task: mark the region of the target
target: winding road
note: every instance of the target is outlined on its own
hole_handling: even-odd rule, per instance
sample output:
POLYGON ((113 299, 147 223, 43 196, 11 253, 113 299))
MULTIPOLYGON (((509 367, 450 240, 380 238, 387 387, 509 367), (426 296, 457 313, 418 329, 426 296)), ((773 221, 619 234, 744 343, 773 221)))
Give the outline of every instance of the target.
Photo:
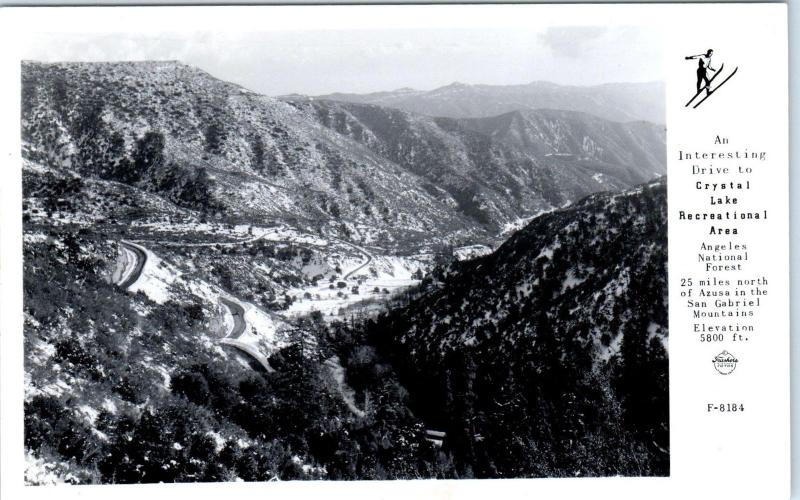
POLYGON ((122 274, 121 279, 118 285, 124 289, 127 289, 135 283, 140 277, 147 259, 147 255, 143 248, 135 244, 123 240, 120 242, 123 251, 128 258, 128 265, 122 274))
POLYGON ((256 361, 263 369, 270 373, 275 371, 270 365, 268 359, 252 346, 234 338, 224 338, 219 341, 219 343, 234 348, 245 354, 256 361))
POLYGON ((331 238, 343 244, 350 246, 358 251, 363 254, 366 258, 365 262, 353 269, 347 272, 343 277, 343 279, 347 279, 353 275, 359 272, 371 263, 373 259, 372 255, 364 249, 349 242, 336 238, 331 238))
MULTIPOLYGON (((266 237, 268 233, 264 233, 250 238, 232 241, 206 242, 193 243, 177 242, 170 242, 160 241, 159 244, 165 246, 174 246, 183 248, 190 247, 223 247, 227 248, 256 242, 266 237)), ((276 228, 271 228, 273 233, 276 228)))
MULTIPOLYGON (((274 371, 267 359, 256 348, 238 339, 244 332, 247 325, 245 318, 245 309, 241 304, 228 298, 220 297, 220 301, 230 312, 233 319, 233 326, 224 338, 220 339, 220 343, 235 348, 253 359, 268 372, 274 371)), ((147 251, 141 246, 121 239, 120 244, 125 256, 124 267, 117 281, 117 285, 124 289, 128 289, 140 278, 147 260, 147 251)))
MULTIPOLYGON (((233 325, 230 330, 219 342, 222 344, 236 349, 254 360, 268 372, 274 371, 266 357, 253 346, 239 339, 248 327, 245 318, 245 308, 235 299, 220 297, 220 301, 229 311, 233 319, 233 325)), ((138 244, 129 241, 121 240, 120 245, 125 257, 124 266, 117 280, 117 285, 127 290, 137 282, 143 273, 148 256, 146 249, 138 244)), ((373 256, 366 250, 349 242, 335 238, 331 238, 356 250, 365 257, 364 262, 344 274, 343 279, 347 279, 361 271, 373 261, 373 256)), ((232 246, 252 243, 265 237, 270 233, 266 233, 244 240, 228 242, 193 243, 176 243, 176 245, 187 246, 232 246)), ((358 415, 361 411, 350 402, 351 410, 358 415)), ((275 227, 271 233, 279 228, 275 227)), ((350 401, 345 396, 346 401, 350 401)))
POLYGON ((244 308, 238 303, 223 297, 220 297, 220 301, 228 308, 234 320, 234 324, 231 330, 226 337, 235 339, 241 336, 244 331, 246 324, 244 317, 244 308))
POLYGON ((227 336, 219 340, 219 343, 236 349, 253 359, 268 372, 273 372, 274 370, 270 365, 268 360, 258 349, 247 343, 238 339, 244 332, 246 326, 246 322, 244 318, 245 311, 242 305, 235 301, 220 296, 221 303, 230 311, 234 321, 233 326, 227 336))

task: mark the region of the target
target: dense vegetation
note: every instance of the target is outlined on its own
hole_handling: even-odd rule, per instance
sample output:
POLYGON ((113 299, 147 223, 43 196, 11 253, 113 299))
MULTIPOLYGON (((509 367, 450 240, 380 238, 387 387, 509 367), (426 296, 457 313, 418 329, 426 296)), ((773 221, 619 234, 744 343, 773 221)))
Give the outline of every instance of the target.
POLYGON ((50 232, 45 243, 25 245, 26 370, 32 381, 26 398, 25 446, 38 455, 68 463, 75 482, 124 482, 252 480, 316 478, 347 479, 434 477, 453 477, 455 473, 448 456, 425 441, 423 423, 408 410, 408 395, 387 367, 380 378, 361 383, 374 402, 358 417, 345 406, 323 361, 334 352, 322 324, 309 321, 299 325, 286 346, 269 358, 275 372, 255 371, 236 362, 233 352, 224 358, 198 341, 208 334, 207 311, 201 304, 170 301, 159 306, 141 294, 131 295, 106 282, 101 258, 113 255, 113 249, 95 233, 67 228, 50 232), (100 410, 95 416, 83 410, 86 406, 100 410), (53 380, 52 374, 67 385, 66 391, 53 380))
POLYGON ((602 193, 539 216, 488 256, 455 263, 456 242, 490 242, 504 224, 601 189, 626 187, 663 168, 663 131, 646 124, 618 126, 601 142, 606 125, 580 114, 534 113, 477 123, 421 117, 378 107, 314 101, 288 103, 259 96, 177 63, 23 64, 23 175, 25 359, 25 444, 29 456, 60 466, 62 478, 79 483, 301 479, 364 479, 610 475, 663 475, 669 472, 668 424, 665 181, 624 192, 602 193), (421 266, 412 275, 423 284, 391 298, 388 288, 369 288, 344 263, 398 256, 424 253, 434 270, 425 277, 421 266), (271 370, 218 341, 225 331, 221 296, 248 302, 269 325, 260 336, 271 370), (322 281, 334 294, 369 297, 347 322, 325 323, 320 313, 297 319, 272 313, 311 297, 308 286, 322 281), (146 293, 130 293, 110 283, 121 239, 137 241, 159 256, 146 293), (505 144, 513 137, 534 138, 549 130, 560 144, 505 144))
POLYGON ((571 208, 541 216, 491 255, 437 270, 421 289, 406 296, 406 303, 364 323, 350 333, 376 349, 378 357, 391 364, 410 393, 413 410, 430 426, 447 432, 444 449, 452 453, 459 473, 485 477, 605 475, 665 475, 669 473, 668 360, 666 349, 666 185, 657 183, 631 195, 595 195, 571 208))

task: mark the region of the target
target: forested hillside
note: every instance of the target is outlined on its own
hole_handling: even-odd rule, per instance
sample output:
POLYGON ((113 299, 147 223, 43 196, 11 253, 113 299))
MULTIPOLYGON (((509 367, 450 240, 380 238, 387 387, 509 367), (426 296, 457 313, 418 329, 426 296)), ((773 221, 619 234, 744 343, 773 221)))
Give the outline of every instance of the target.
POLYGON ((445 448, 451 450, 461 471, 484 477, 603 475, 665 475, 669 472, 667 316, 666 183, 659 182, 619 194, 595 194, 567 209, 540 216, 488 256, 438 269, 398 307, 367 322, 356 334, 390 362, 411 394, 411 407, 429 425, 447 432, 445 448))
MULTIPOLYGON (((22 64, 22 111, 26 481, 29 485, 65 482, 86 484, 301 479, 489 478, 610 475, 664 475, 669 473, 666 182, 663 126, 641 121, 615 121, 574 110, 520 108, 484 117, 435 117, 382 105, 295 96, 279 99, 259 95, 177 62, 22 64)), ((584 93, 574 104, 614 108, 605 91, 584 93)))

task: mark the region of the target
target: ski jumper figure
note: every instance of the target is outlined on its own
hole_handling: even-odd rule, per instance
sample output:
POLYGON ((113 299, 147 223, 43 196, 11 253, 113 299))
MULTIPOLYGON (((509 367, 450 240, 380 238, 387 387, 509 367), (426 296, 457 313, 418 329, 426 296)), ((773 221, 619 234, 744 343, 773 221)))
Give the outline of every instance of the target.
POLYGON ((702 88, 709 92, 710 81, 707 75, 707 70, 718 71, 711 66, 711 57, 713 53, 713 49, 708 49, 706 53, 686 57, 687 60, 692 59, 698 59, 697 80, 696 86, 698 95, 702 88))

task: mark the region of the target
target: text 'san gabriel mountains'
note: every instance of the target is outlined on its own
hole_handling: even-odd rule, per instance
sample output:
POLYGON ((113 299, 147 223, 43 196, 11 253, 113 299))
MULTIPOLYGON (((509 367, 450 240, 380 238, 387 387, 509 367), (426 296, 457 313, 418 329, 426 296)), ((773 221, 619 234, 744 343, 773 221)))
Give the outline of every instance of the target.
POLYGON ((631 84, 578 88, 539 84, 505 87, 452 85, 432 92, 401 91, 364 96, 262 96, 177 62, 27 64, 22 65, 22 113, 26 482, 118 483, 309 479, 485 478, 668 475, 669 465, 665 133, 658 86, 631 84))
MULTIPOLYGON (((495 234, 506 224, 576 200, 591 192, 628 187, 665 173, 664 126, 643 122, 614 122, 578 111, 523 110, 485 118, 457 119, 435 118, 375 105, 303 99, 276 100, 221 81, 197 69, 176 62, 23 64, 24 139, 28 157, 68 166, 83 176, 123 182, 145 193, 167 199, 186 210, 249 217, 289 220, 315 228, 325 227, 354 240, 387 246, 423 240, 430 236, 467 240, 495 234)), ((143 193, 137 201, 139 209, 162 210, 143 193)), ((572 110, 583 101, 573 100, 572 110)))

